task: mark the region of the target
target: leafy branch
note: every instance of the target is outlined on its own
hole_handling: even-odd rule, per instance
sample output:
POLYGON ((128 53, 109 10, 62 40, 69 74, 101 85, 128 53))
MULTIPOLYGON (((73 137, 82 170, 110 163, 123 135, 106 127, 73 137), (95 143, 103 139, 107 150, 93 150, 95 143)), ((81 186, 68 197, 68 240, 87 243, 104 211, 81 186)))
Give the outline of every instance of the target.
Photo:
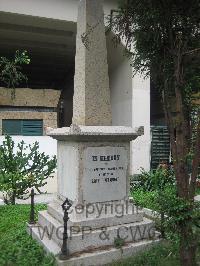
POLYGON ((17 50, 15 54, 14 59, 9 59, 5 57, 0 57, 0 80, 4 83, 7 88, 11 88, 12 89, 11 98, 14 99, 15 95, 15 89, 20 83, 24 81, 27 82, 28 79, 26 75, 22 73, 22 65, 26 64, 26 65, 30 63, 30 60, 28 55, 26 51, 21 52, 17 50))
POLYGON ((0 147, 0 191, 4 192, 5 196, 4 198, 6 203, 15 204, 15 198, 22 199, 29 197, 29 192, 30 188, 35 188, 41 194, 40 188, 47 184, 47 179, 54 173, 56 166, 57 161, 55 156, 51 158, 43 152, 41 154, 39 151, 39 144, 40 143, 36 142, 32 145, 27 145, 22 141, 15 147, 14 142, 10 136, 5 136, 5 139, 0 147))

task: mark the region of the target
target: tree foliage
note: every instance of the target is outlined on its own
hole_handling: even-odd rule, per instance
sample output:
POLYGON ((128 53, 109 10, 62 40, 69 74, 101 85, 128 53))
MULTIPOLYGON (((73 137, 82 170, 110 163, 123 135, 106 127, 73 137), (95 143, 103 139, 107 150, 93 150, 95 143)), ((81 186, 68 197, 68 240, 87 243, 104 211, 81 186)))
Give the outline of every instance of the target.
POLYGON ((143 170, 136 180, 132 187, 131 191, 135 204, 145 208, 149 208, 156 212, 154 216, 159 218, 156 221, 157 227, 161 233, 163 237, 167 237, 174 241, 179 242, 180 238, 180 224, 186 221, 190 220, 190 225, 196 233, 193 236, 193 242, 197 245, 200 234, 200 210, 199 212, 200 205, 199 201, 194 203, 193 208, 190 208, 191 202, 177 196, 175 177, 172 169, 165 169, 159 168, 153 171, 147 172, 143 170))
POLYGON ((15 90, 16 86, 20 85, 21 82, 26 81, 27 81, 27 76, 22 73, 22 65, 31 63, 30 62, 30 60, 26 50, 22 52, 21 53, 18 49, 15 54, 14 59, 9 59, 5 57, 0 57, 0 80, 4 83, 7 88, 11 88, 12 90, 12 98, 14 98, 15 94, 15 90))
MULTIPOLYGON (((188 207, 184 212, 190 212, 193 205, 199 166, 200 166, 200 105, 197 98, 200 94, 200 67, 199 63, 200 51, 200 5, 199 0, 183 1, 185 0, 128 0, 121 1, 119 10, 115 13, 111 19, 111 25, 116 34, 116 41, 123 40, 126 44, 126 48, 132 60, 132 65, 135 71, 144 75, 150 76, 161 97, 167 125, 169 130, 173 161, 177 187, 177 196, 183 200, 189 201, 188 207)), ((192 242, 187 241, 193 233, 192 229, 190 226, 191 222, 189 217, 184 223, 180 223, 181 241, 180 249, 182 265, 194 265, 195 249, 192 242)))
POLYGON ((145 190, 146 191, 152 191, 159 190, 159 191, 166 187, 166 185, 175 185, 175 178, 174 173, 172 170, 159 168, 158 169, 147 172, 143 169, 142 169, 140 174, 133 178, 132 181, 133 184, 131 188, 133 191, 141 188, 145 190))
POLYGON ((0 147, 0 191, 4 192, 5 202, 15 204, 15 198, 22 199, 29 197, 29 188, 35 188, 41 194, 40 188, 47 184, 47 179, 51 176, 54 171, 56 167, 56 159, 55 155, 51 160, 49 156, 39 152, 39 144, 40 143, 36 142, 32 145, 27 145, 22 141, 15 147, 14 142, 10 136, 6 136, 5 139, 0 147))

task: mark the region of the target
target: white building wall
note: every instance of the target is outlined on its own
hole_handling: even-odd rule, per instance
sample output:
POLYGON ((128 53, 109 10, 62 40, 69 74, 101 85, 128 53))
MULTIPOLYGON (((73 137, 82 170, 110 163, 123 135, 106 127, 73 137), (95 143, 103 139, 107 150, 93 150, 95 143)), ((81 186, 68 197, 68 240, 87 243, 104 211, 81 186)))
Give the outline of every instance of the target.
POLYGON ((132 100, 131 102, 132 96, 132 73, 129 60, 126 59, 111 73, 110 78, 111 95, 112 117, 112 125, 117 126, 132 126, 132 100))
POLYGON ((109 56, 108 56, 111 69, 109 75, 110 79, 111 97, 112 113, 113 125, 117 125, 130 126, 134 128, 137 127, 144 126, 144 136, 139 137, 131 143, 131 156, 130 171, 131 175, 138 174, 143 167, 147 172, 150 168, 150 147, 151 143, 150 130, 150 79, 145 79, 139 75, 133 75, 133 71, 130 60, 124 56, 124 49, 121 44, 115 48, 111 42, 112 37, 107 43, 108 48, 109 56))
MULTIPOLYGON (((40 17, 68 21, 75 22, 77 21, 78 5, 79 0, 0 0, 0 11, 20 14, 40 17)), ((104 11, 106 15, 110 14, 110 10, 112 9, 116 9, 117 5, 117 1, 113 0, 104 0, 104 11)))
POLYGON ((130 175, 138 174, 143 167, 146 171, 150 170, 150 148, 151 144, 150 127, 150 79, 144 79, 140 76, 133 76, 132 70, 128 58, 122 62, 110 76, 111 94, 112 113, 113 125, 117 125, 130 126, 134 128, 137 127, 144 126, 144 135, 138 138, 131 143, 131 152, 130 175))
POLYGON ((138 138, 132 143, 131 156, 131 174, 136 174, 140 172, 141 168, 143 168, 147 171, 150 170, 150 150, 151 146, 150 125, 150 79, 144 79, 138 75, 133 77, 132 82, 133 93, 132 102, 133 109, 132 118, 132 127, 144 126, 144 135, 138 138))

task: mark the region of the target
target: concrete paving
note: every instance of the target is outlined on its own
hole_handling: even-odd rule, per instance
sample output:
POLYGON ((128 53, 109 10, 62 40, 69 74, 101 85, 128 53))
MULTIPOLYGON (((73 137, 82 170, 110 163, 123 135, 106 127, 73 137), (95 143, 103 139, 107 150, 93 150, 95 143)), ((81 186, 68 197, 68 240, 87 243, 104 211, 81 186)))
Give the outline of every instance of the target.
POLYGON ((200 201, 200 195, 197 195, 195 198, 196 201, 200 201))
MULTIPOLYGON (((38 194, 40 195, 35 195, 35 203, 38 204, 47 204, 53 201, 53 200, 56 196, 56 194, 38 194)), ((30 204, 30 198, 29 198, 25 200, 21 200, 17 199, 16 201, 16 204, 30 204)), ((0 206, 3 205, 4 205, 3 199, 0 199, 0 206)))

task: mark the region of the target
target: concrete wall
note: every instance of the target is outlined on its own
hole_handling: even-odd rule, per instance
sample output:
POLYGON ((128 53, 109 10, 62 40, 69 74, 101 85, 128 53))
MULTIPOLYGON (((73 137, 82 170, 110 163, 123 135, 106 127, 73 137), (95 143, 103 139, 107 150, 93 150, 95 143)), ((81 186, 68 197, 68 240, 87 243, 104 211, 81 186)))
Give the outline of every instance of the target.
POLYGON ((115 126, 132 126, 132 101, 131 103, 132 95, 132 73, 129 60, 125 58, 123 62, 111 73, 110 78, 111 97, 112 115, 112 124, 115 126))
POLYGON ((47 112, 43 111, 37 111, 37 107, 55 108, 57 107, 60 95, 60 90, 41 89, 41 90, 37 89, 21 88, 15 90, 15 96, 13 99, 11 96, 11 89, 4 88, 0 87, 0 107, 5 105, 5 109, 0 112, 0 134, 2 134, 2 119, 43 119, 44 132, 45 134, 45 128, 48 127, 57 128, 57 112, 52 110, 47 112), (18 107, 17 110, 13 109, 13 110, 6 109, 6 106, 13 107, 18 107), (27 110, 21 109, 20 111, 20 107, 31 107, 31 111, 28 108, 27 110), (32 108, 35 107, 33 112, 32 108))
POLYGON ((133 76, 133 73, 130 60, 124 56, 124 49, 123 45, 116 46, 117 48, 113 46, 112 40, 112 36, 108 36, 107 41, 108 54, 109 70, 111 94, 112 115, 113 121, 113 125, 117 125, 130 126, 134 128, 137 127, 144 126, 144 136, 140 137, 131 143, 131 157, 130 174, 136 174, 140 172, 141 168, 143 168, 148 171, 150 168, 150 147, 151 143, 150 128, 150 80, 138 75, 133 76))
POLYGON ((10 1, 5 0, 1 0, 0 3, 0 11, 15 13, 40 17, 57 19, 62 20, 76 21, 77 13, 77 5, 78 1, 76 0, 43 0, 8 0, 10 1))
POLYGON ((150 150, 151 146, 150 125, 150 80, 146 78, 146 80, 139 76, 133 76, 132 69, 131 69, 129 60, 125 59, 115 70, 110 76, 111 92, 112 114, 113 121, 113 125, 120 125, 136 127, 144 126, 144 135, 132 142, 131 147, 131 157, 130 174, 136 174, 140 172, 143 167, 146 171, 150 170, 150 150))
MULTIPOLYGON (((63 20, 75 22, 77 21, 77 9, 79 0, 8 0, 0 0, 0 11, 21 14, 25 15, 36 16, 46 18, 50 18, 59 20, 63 20)), ((117 5, 117 1, 111 0, 104 0, 104 10, 106 15, 110 14, 110 9, 114 9, 117 5)))
POLYGON ((11 95, 12 90, 6 88, 0 87, 0 106, 15 106, 20 107, 18 106, 29 107, 27 106, 34 107, 57 107, 60 95, 60 91, 59 90, 45 89, 41 89, 21 88, 16 88, 15 90, 15 94, 14 99, 11 95))
MULTIPOLYGON (((55 155, 57 155, 57 141, 47 136, 39 136, 35 137, 31 136, 12 136, 12 140, 13 139, 15 143, 15 146, 16 148, 17 144, 23 140, 27 144, 32 144, 36 141, 39 142, 39 150, 40 152, 44 152, 51 157, 55 155)), ((57 190, 57 174, 56 172, 53 176, 53 178, 50 178, 47 180, 48 184, 40 190, 44 191, 42 192, 55 193, 57 190)), ((1 146, 4 139, 4 136, 0 136, 0 144, 1 146)))

